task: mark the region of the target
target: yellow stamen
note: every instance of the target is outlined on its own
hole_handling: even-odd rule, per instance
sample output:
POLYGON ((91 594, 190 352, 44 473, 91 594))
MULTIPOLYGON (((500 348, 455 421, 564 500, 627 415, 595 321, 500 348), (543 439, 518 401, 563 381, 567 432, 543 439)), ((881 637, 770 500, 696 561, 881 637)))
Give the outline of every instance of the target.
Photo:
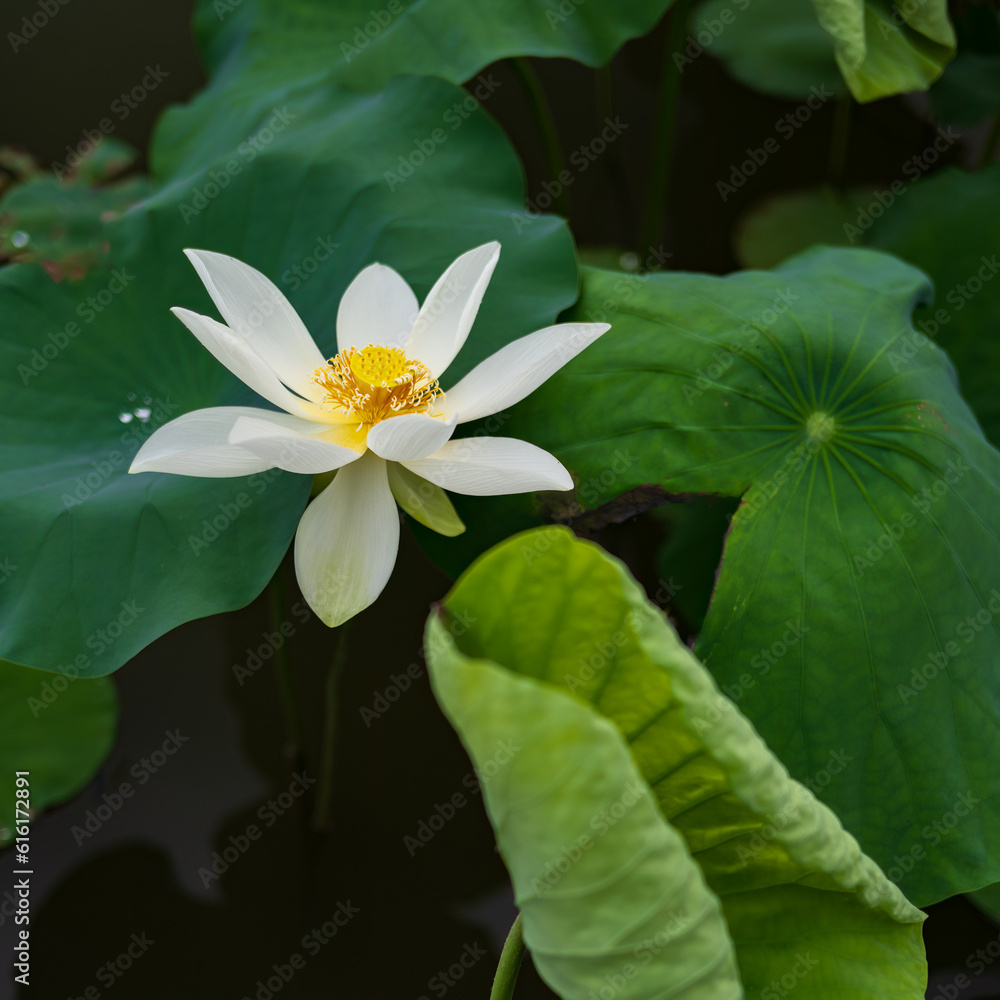
POLYGON ((444 393, 423 363, 410 359, 399 348, 376 345, 369 345, 361 350, 353 347, 346 348, 313 373, 313 381, 326 390, 324 405, 333 412, 340 411, 364 424, 373 424, 390 417, 410 413, 426 412, 444 393))
POLYGON ((370 345, 350 357, 350 369, 357 378, 372 386, 388 387, 410 380, 409 363, 403 351, 397 348, 370 345))

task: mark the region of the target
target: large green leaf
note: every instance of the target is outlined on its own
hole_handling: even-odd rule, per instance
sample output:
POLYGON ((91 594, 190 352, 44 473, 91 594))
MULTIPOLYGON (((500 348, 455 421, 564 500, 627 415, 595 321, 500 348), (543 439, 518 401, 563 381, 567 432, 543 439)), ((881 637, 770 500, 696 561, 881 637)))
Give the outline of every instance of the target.
POLYGON ((840 93, 845 89, 837 66, 832 41, 819 24, 810 0, 706 0, 694 10, 690 20, 690 30, 699 46, 723 63, 730 74, 747 87, 777 97, 793 100, 806 99, 815 91, 840 93), (729 10, 726 24, 722 19, 729 10))
POLYGON ((99 133, 96 147, 92 139, 84 139, 80 145, 87 155, 76 152, 54 174, 41 172, 31 162, 24 176, 0 198, 0 257, 4 262, 41 263, 57 282, 66 278, 73 280, 102 264, 107 248, 104 242, 104 222, 129 208, 149 193, 149 183, 142 177, 117 178, 133 164, 136 153, 124 143, 99 133))
POLYGON ((751 0, 708 0, 696 9, 691 20, 692 31, 705 49, 724 62, 731 74, 747 86, 780 97, 802 100, 821 87, 840 92, 846 84, 856 100, 864 102, 899 93, 927 89, 955 53, 955 35, 947 16, 946 0, 926 0, 911 10, 912 4, 898 6, 886 0, 751 0))
MULTIPOLYGON (((579 897, 598 869, 622 896, 628 892, 627 879, 611 882, 617 863, 611 836, 624 809, 607 808, 621 793, 620 773, 606 776, 596 725, 565 733, 565 718, 589 719, 583 704, 568 712, 569 695, 591 704, 617 726, 668 822, 677 828, 723 906, 748 996, 764 995, 776 982, 805 1000, 828 998, 921 997, 927 979, 919 924, 924 918, 861 850, 834 815, 788 774, 620 563, 560 527, 521 533, 491 550, 464 575, 444 601, 452 630, 434 616, 428 626, 428 659, 437 695, 463 736, 480 771, 505 735, 523 749, 507 764, 486 769, 485 796, 526 917, 564 951, 589 949, 579 930, 612 918, 600 899, 587 903, 579 897), (572 927, 561 926, 550 896, 573 902, 576 912, 572 927), (523 676, 516 684, 504 680, 500 667, 523 676), (601 801, 585 798, 590 784, 600 787, 601 801), (586 844, 579 833, 596 833, 586 844), (550 684, 567 692, 556 697, 550 684)), ((658 988, 634 995, 661 996, 672 983, 668 970, 688 971, 672 954, 658 974, 658 988)), ((622 939, 615 960, 642 959, 657 949, 622 939)), ((636 923, 649 904, 625 899, 636 923)))
POLYGON ((940 122, 964 128, 975 125, 994 115, 1000 100, 1000 18, 994 5, 984 2, 973 2, 951 10, 958 43, 958 53, 929 92, 930 105, 935 117, 940 122))
POLYGON ((509 56, 567 57, 594 67, 605 62, 625 41, 648 32, 670 6, 673 0, 638 0, 624 6, 607 0, 561 3, 556 0, 516 0, 500 5, 484 2, 461 3, 456 0, 426 0, 418 5, 396 0, 373 4, 370 0, 342 0, 335 5, 318 0, 259 0, 244 13, 249 22, 238 60, 259 70, 290 75, 329 69, 339 78, 360 87, 379 88, 394 75, 405 73, 436 75, 457 83, 469 79, 491 63, 509 56))
MULTIPOLYGON (((1000 218, 987 207, 1000 201, 1000 165, 994 164, 973 173, 951 166, 929 177, 915 178, 862 236, 871 245, 889 251, 918 266, 935 280, 935 301, 915 312, 916 329, 943 346, 957 368, 963 393, 993 444, 1000 444, 1000 339, 996 332, 1000 282, 993 280, 1000 271, 1000 218)), ((857 189, 836 198, 825 189, 782 196, 759 203, 750 210, 736 239, 737 254, 747 267, 769 266, 814 242, 835 243, 858 238, 859 226, 869 217, 863 208, 877 201, 872 191, 857 189)))
POLYGON ((936 291, 934 303, 916 313, 917 329, 943 346, 957 366, 963 393, 994 444, 1000 444, 1000 337, 997 320, 1000 297, 1000 216, 992 208, 1000 198, 1000 163, 973 173, 950 167, 909 187, 895 205, 866 234, 870 244, 892 252, 926 271, 934 280, 936 291))
POLYGON ((756 269, 772 268, 787 258, 816 244, 849 246, 852 242, 847 227, 856 224, 859 206, 868 204, 874 197, 871 189, 855 188, 842 192, 823 186, 768 197, 752 205, 739 219, 733 235, 734 252, 743 266, 756 269))
POLYGON ((658 997, 668 991, 679 1000, 725 1000, 742 997, 734 950, 719 903, 678 831, 665 821, 617 729, 599 713, 563 692, 515 674, 487 660, 468 659, 448 640, 445 626, 433 617, 427 631, 428 655, 436 696, 468 747, 480 777, 486 804, 511 875, 524 923, 524 938, 539 972, 564 1000, 588 1000, 602 990, 627 987, 629 997, 658 997))
POLYGON ((993 617, 1000 607, 996 568, 1000 554, 1000 456, 988 443, 956 387, 952 365, 939 349, 912 329, 909 311, 931 294, 926 276, 888 255, 868 250, 824 250, 796 257, 774 272, 746 272, 723 278, 675 273, 640 278, 586 270, 583 297, 571 316, 610 319, 612 330, 515 409, 504 433, 529 439, 559 456, 581 484, 604 480, 617 495, 651 483, 670 494, 704 493, 743 497, 728 533, 720 573, 697 649, 796 778, 811 781, 835 750, 853 761, 818 793, 918 905, 1000 879, 1000 859, 990 846, 1000 834, 996 777, 1000 763, 1000 640, 993 617))
POLYGON ((995 883, 968 894, 967 898, 979 909, 985 913, 995 923, 1000 924, 1000 884, 995 883))
MULTIPOLYGON (((251 94, 264 94, 276 86, 325 74, 361 90, 378 89, 397 74, 427 74, 458 83, 469 80, 493 62, 511 56, 570 57, 593 67, 605 63, 626 40, 647 33, 671 5, 672 0, 636 0, 624 6, 611 0, 518 0, 501 4, 452 0, 378 0, 340 0, 336 3, 307 0, 202 0, 198 15, 199 33, 217 75, 211 86, 188 106, 171 109, 158 126, 154 164, 159 172, 172 173, 182 169, 185 156, 196 163, 206 121, 225 127, 227 111, 251 94)), ((476 98, 461 94, 450 114, 459 122, 477 100, 487 100, 497 85, 491 76, 472 88, 476 98)))
POLYGON ((336 306, 347 284, 363 266, 377 259, 396 267, 422 297, 455 256, 496 237, 504 249, 472 335, 447 376, 450 381, 507 342, 549 323, 576 295, 576 267, 571 241, 561 221, 541 216, 517 235, 509 223, 524 197, 520 166, 502 134, 484 114, 474 114, 401 184, 390 185, 383 174, 394 167, 401 148, 436 128, 462 91, 430 78, 397 81, 379 95, 357 96, 333 84, 315 85, 258 124, 254 142, 231 149, 199 175, 179 181, 129 212, 106 229, 114 270, 91 274, 80 283, 53 285, 41 269, 17 264, 0 271, 0 307, 6 319, 0 337, 0 507, 5 557, 20 568, 0 588, 0 653, 11 660, 51 670, 73 663, 86 674, 107 674, 164 631, 188 619, 243 606, 260 592, 287 548, 308 495, 311 479, 273 472, 247 478, 211 480, 158 474, 126 475, 131 456, 156 425, 183 412, 212 405, 256 402, 254 397, 167 312, 176 304, 214 315, 212 303, 180 250, 188 245, 228 253, 257 267, 283 288, 324 351, 334 351, 336 306))
POLYGON ((975 126, 995 114, 1000 100, 1000 53, 959 52, 949 65, 943 75, 929 92, 932 110, 937 121, 963 128, 975 126))
POLYGON ((0 846, 12 841, 17 834, 16 821, 25 822, 15 812, 16 772, 26 772, 28 800, 33 817, 46 807, 69 797, 89 781, 111 748, 117 726, 117 700, 113 682, 105 677, 86 681, 71 671, 55 677, 0 660, 0 768, 2 772, 3 803, 0 807, 0 846))
POLYGON ((948 18, 947 0, 923 0, 919 3, 898 5, 888 0, 812 0, 819 21, 834 41, 837 64, 854 97, 861 102, 916 90, 926 90, 941 74, 955 52, 956 44, 955 32, 948 18))

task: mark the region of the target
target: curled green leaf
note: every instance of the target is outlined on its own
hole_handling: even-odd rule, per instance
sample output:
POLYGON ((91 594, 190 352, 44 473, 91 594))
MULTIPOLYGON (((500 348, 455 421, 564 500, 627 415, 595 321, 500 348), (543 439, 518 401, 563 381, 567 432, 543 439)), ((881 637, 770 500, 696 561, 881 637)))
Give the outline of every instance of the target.
MULTIPOLYGON (((428 625, 428 657, 437 693, 481 770, 490 746, 479 729, 499 703, 494 676, 500 666, 531 681, 534 693, 519 700, 519 714, 536 720, 543 693, 556 686, 614 722, 667 821, 679 831, 723 907, 746 991, 752 996, 791 976, 799 998, 920 998, 927 978, 920 929, 923 916, 860 848, 833 812, 790 776, 736 706, 730 701, 621 564, 592 544, 575 540, 566 529, 526 531, 493 548, 466 572, 444 602, 448 613, 471 626, 457 641, 435 619, 428 625), (466 664, 463 684, 442 685, 441 671, 459 672, 455 664, 466 664), (463 715, 467 701, 482 705, 474 723, 463 715)), ((570 765, 551 766, 517 757, 520 764, 489 779, 484 793, 516 886, 523 886, 527 871, 549 888, 568 884, 559 866, 573 860, 574 841, 558 821, 580 793, 570 765), (546 822, 511 833, 505 805, 533 780, 548 792, 546 822), (532 854, 540 840, 549 862, 532 854)), ((572 752, 581 773, 591 767, 589 746, 577 738, 572 752)), ((520 715, 512 710, 503 715, 509 734, 491 734, 491 740, 511 739, 520 715)), ((563 753, 564 736, 551 736, 549 753, 563 753)), ((537 742, 543 746, 544 725, 533 722, 537 742)), ((594 831, 612 817, 598 813, 594 831)), ((605 850, 600 836, 591 853, 605 850)))
POLYGON ((665 821, 615 726, 577 699, 489 662, 467 658, 453 644, 443 623, 433 615, 426 630, 434 688, 438 699, 463 738, 476 765, 488 809, 512 877, 524 925, 524 937, 540 974, 564 1000, 588 1000, 603 990, 628 988, 628 997, 644 1000, 670 995, 678 1000, 726 1000, 742 996, 733 948, 717 897, 709 890, 681 835, 665 821))
POLYGON ((945 66, 955 54, 956 36, 948 17, 946 0, 925 0, 921 3, 900 5, 881 0, 812 0, 819 22, 833 40, 839 68, 854 97, 861 102, 915 90, 926 90, 942 73, 945 66))

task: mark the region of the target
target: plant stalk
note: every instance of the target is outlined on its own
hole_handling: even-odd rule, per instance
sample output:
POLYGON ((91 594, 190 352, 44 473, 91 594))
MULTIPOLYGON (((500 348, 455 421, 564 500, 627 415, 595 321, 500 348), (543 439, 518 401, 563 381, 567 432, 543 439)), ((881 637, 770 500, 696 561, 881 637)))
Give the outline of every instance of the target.
POLYGON ((340 678, 346 661, 348 629, 348 622, 339 627, 336 649, 326 676, 324 695, 324 713, 319 782, 312 823, 313 830, 326 832, 330 827, 330 813, 333 797, 337 720, 339 700, 338 695, 340 678))
POLYGON ((656 133, 654 139, 648 195, 642 229, 642 249, 645 254, 659 246, 662 239, 664 216, 667 204, 674 153, 676 126, 676 113, 680 88, 681 71, 674 63, 673 56, 682 46, 686 35, 688 16, 693 0, 677 0, 671 11, 661 71, 656 133))
POLYGON ((522 918, 520 912, 513 924, 503 947, 494 980, 489 1000, 511 1000, 519 971, 524 951, 524 944, 522 930, 522 918))
POLYGON ((559 179, 561 173, 567 169, 550 105, 536 73, 526 57, 516 57, 509 61, 525 92, 532 114, 541 137, 552 183, 559 185, 560 190, 553 200, 553 208, 567 219, 570 215, 571 204, 567 188, 559 179))
MULTIPOLYGON (((635 213, 630 194, 628 180, 622 166, 619 146, 610 146, 605 157, 606 175, 611 183, 611 195, 615 198, 618 227, 618 244, 622 246, 630 246, 637 235, 635 228, 635 213)), ((607 120, 614 118, 614 92, 612 70, 613 59, 595 71, 595 93, 596 123, 598 130, 604 127, 607 120)))
POLYGON ((832 130, 828 166, 829 183, 838 193, 844 191, 846 184, 846 165, 852 103, 852 96, 846 92, 836 101, 832 130))
MULTIPOLYGON (((288 661, 286 644, 282 643, 274 652, 274 671, 283 718, 286 736, 285 754, 299 766, 302 761, 302 745, 301 730, 288 661)), ((287 605, 287 590, 282 566, 279 566, 271 580, 268 587, 268 598, 271 634, 280 634, 287 605)))

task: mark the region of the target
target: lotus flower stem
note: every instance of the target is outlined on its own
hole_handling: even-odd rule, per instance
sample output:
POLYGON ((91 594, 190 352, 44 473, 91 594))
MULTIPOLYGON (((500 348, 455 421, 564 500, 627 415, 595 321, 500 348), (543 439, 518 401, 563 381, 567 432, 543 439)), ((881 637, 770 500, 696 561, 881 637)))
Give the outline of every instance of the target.
POLYGON ((676 126, 676 112, 680 87, 680 71, 674 62, 673 54, 683 49, 692 0, 677 0, 670 13, 662 65, 658 113, 654 139, 646 208, 642 229, 642 249, 657 247, 660 243, 667 204, 674 151, 676 126))
MULTIPOLYGON (((566 163, 560 144, 558 132, 553 114, 543 88, 533 68, 525 57, 511 59, 511 65, 524 89, 544 146, 551 180, 554 182, 566 168, 566 163)), ((562 189, 554 202, 554 209, 566 218, 570 217, 571 206, 568 192, 562 184, 562 189)))
POLYGON ((323 730, 320 763, 320 777, 312 824, 314 830, 323 831, 329 828, 329 817, 333 794, 333 779, 337 725, 339 681, 346 661, 348 622, 338 627, 336 648, 328 671, 325 686, 323 730))
MULTIPOLYGON (((274 649, 274 670, 286 733, 286 741, 285 752, 288 758, 297 764, 301 764, 302 754, 301 728, 299 722, 293 687, 288 665, 286 644, 282 643, 274 649)), ((271 634, 280 634, 284 617, 287 612, 287 591, 283 573, 283 567, 279 565, 268 587, 268 599, 271 634)))

